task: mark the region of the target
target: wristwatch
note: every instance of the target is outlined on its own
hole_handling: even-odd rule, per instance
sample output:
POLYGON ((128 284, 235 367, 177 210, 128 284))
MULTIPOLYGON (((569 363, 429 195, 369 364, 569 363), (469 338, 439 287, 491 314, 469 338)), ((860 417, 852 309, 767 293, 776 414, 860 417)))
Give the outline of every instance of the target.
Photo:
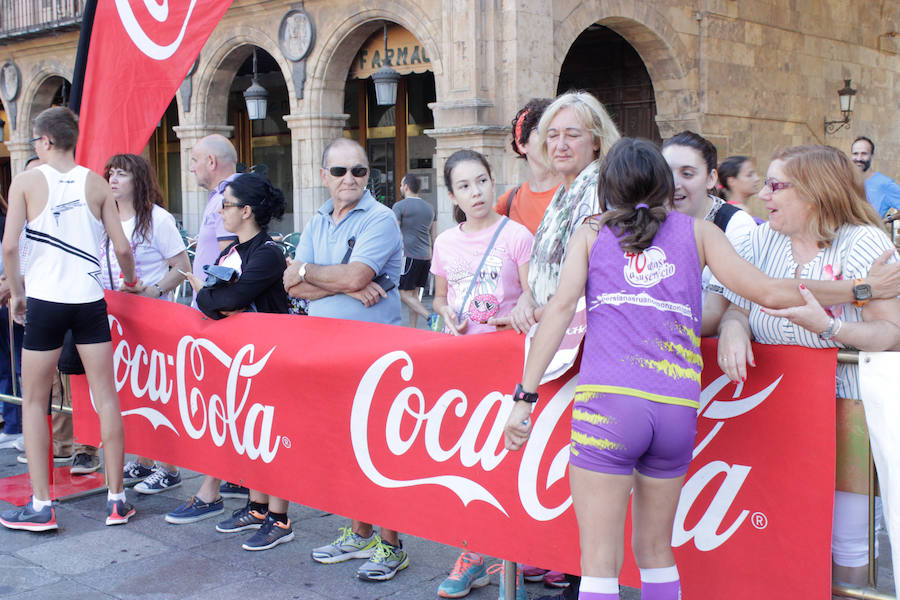
POLYGON ((298 274, 300 278, 301 282, 304 282, 305 280, 308 263, 304 262, 300 267, 298 271, 298 274))
POLYGON ((870 301, 873 297, 871 285, 864 282, 864 279, 858 278, 853 280, 854 286, 853 285, 854 304, 856 307, 861 308, 870 301))
POLYGON ((531 393, 524 391, 520 382, 516 386, 513 396, 513 401, 523 401, 534 404, 538 399, 538 393, 535 392, 531 393))

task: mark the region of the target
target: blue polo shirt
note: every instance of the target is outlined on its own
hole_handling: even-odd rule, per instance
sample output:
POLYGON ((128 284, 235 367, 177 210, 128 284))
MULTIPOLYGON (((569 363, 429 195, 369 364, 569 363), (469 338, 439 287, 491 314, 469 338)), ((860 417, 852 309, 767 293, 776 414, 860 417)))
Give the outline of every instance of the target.
MULTIPOLYGON (((365 195, 341 221, 335 224, 332 219, 334 204, 331 198, 318 210, 302 233, 295 255, 295 260, 320 265, 333 265, 340 264, 347 251, 350 238, 356 239, 348 262, 361 262, 372 268, 377 276, 386 272, 395 282, 399 282, 403 249, 402 235, 392 210, 377 202, 367 190, 365 195)), ((393 287, 377 304, 367 308, 360 301, 345 294, 337 294, 309 302, 308 312, 310 316, 338 318, 399 325, 401 321, 401 303, 397 287, 393 287)))
POLYGON ((867 199, 873 206, 880 216, 884 217, 890 208, 895 208, 900 211, 900 186, 895 181, 879 172, 876 172, 865 181, 865 187, 867 199))

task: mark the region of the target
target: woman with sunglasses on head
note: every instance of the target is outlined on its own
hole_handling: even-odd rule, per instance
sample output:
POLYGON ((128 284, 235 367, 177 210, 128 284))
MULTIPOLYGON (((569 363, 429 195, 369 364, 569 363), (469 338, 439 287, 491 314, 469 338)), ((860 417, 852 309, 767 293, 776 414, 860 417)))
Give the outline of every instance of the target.
MULTIPOLYGON (((847 299, 825 308, 801 285, 806 306, 783 311, 769 311, 729 290, 724 293, 732 303, 720 324, 719 364, 732 379, 743 379, 754 362, 750 341, 767 344, 789 344, 817 348, 854 348, 867 351, 895 350, 900 339, 900 299, 874 299, 870 283, 865 281, 874 263, 894 249, 881 227, 880 219, 866 199, 864 187, 855 166, 843 152, 828 146, 799 146, 777 154, 769 165, 765 185, 759 194, 769 213, 769 221, 754 231, 739 249, 740 254, 772 277, 852 281, 855 300, 847 299)), ((868 500, 864 492, 868 477, 854 478, 852 474, 867 474, 867 455, 840 459, 837 470, 832 547, 834 581, 860 585, 866 582, 868 554, 868 500)), ((865 447, 866 433, 859 393, 858 365, 838 363, 836 374, 837 413, 851 418, 838 420, 839 460, 842 448, 865 447)))
MULTIPOLYGON (((146 284, 141 295, 172 301, 172 291, 185 279, 181 272, 190 270, 190 263, 183 240, 172 215, 163 208, 162 193, 146 159, 135 154, 116 154, 108 160, 104 169, 104 177, 109 182, 123 229, 131 247, 138 276, 146 284)), ((182 485, 181 476, 177 466, 165 463, 157 466, 152 459, 140 457, 124 466, 125 483, 136 483, 135 491, 146 494, 155 494, 182 485)), ((108 238, 104 236, 100 248, 101 278, 105 289, 118 289, 122 281, 121 270, 108 238)), ((77 446, 73 470, 97 468, 99 464, 96 454, 87 449, 82 453, 77 446)))
MULTIPOLYGON (((285 199, 281 191, 267 180, 253 173, 243 173, 228 183, 220 211, 225 229, 237 235, 238 239, 222 251, 216 265, 234 268, 239 277, 232 283, 205 287, 204 282, 191 273, 188 278, 197 293, 197 307, 207 316, 213 319, 221 319, 243 311, 288 314, 290 306, 287 294, 282 286, 282 278, 286 265, 284 254, 268 235, 267 230, 270 220, 281 218, 285 209, 285 199)), ((251 551, 266 550, 295 539, 287 513, 288 501, 251 490, 247 505, 233 512, 232 517, 217 524, 216 531, 229 533, 256 529, 256 533, 242 544, 243 549, 251 551)), ((167 516, 167 521, 178 520, 177 510, 167 516)), ((193 497, 182 508, 189 510, 193 497)))

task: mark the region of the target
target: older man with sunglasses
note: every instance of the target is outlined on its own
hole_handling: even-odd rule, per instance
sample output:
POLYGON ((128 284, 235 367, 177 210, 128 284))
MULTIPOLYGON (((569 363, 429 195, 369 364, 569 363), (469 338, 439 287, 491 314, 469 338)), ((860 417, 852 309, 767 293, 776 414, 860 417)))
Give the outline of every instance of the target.
MULTIPOLYGON (((308 300, 308 315, 400 325, 401 319, 401 303, 397 288, 403 257, 402 235, 392 210, 376 201, 366 188, 369 172, 368 161, 364 149, 355 141, 339 138, 326 145, 319 175, 331 196, 310 220, 301 237, 294 261, 284 273, 284 286, 291 296, 308 300)), ((356 571, 359 578, 368 581, 385 581, 409 565, 409 560, 396 531, 382 529, 380 537, 370 524, 354 520, 350 527, 344 527, 335 542, 312 550, 312 559, 327 565, 355 558, 370 559, 356 571)))

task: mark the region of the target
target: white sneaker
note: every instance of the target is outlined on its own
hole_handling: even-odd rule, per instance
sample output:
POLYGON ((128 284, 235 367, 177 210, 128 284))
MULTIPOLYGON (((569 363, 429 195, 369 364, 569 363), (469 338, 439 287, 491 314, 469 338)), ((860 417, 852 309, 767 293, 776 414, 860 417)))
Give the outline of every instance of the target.
MULTIPOLYGON (((72 462, 73 456, 69 455, 70 456, 54 456, 54 465, 64 465, 68 464, 72 462)), ((24 464, 28 464, 28 460, 26 454, 21 454, 17 456, 17 462, 24 464)))
POLYGON ((24 448, 23 435, 21 434, 14 434, 0 433, 0 449, 16 447, 17 442, 23 441, 22 442, 24 448))
POLYGON ((13 448, 20 452, 25 452, 25 449, 24 436, 23 436, 13 442, 13 448))
POLYGON ((154 494, 158 493, 181 486, 182 482, 180 472, 170 473, 162 466, 156 466, 151 474, 141 482, 134 486, 134 490, 142 494, 154 494))

